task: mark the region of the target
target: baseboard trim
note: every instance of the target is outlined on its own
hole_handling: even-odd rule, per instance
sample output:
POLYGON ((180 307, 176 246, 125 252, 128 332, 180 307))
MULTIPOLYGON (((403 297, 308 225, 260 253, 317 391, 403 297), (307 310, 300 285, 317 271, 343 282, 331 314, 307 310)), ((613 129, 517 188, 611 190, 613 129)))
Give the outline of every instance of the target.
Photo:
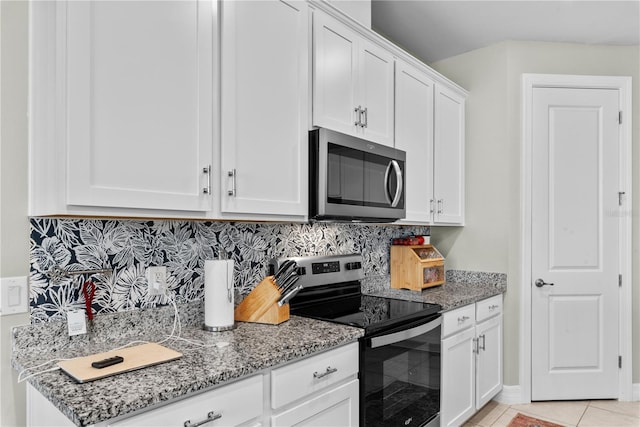
POLYGON ((510 386, 504 385, 502 391, 492 399, 500 403, 509 405, 513 404, 528 403, 523 401, 520 385, 510 386))
MULTIPOLYGON (((519 385, 511 386, 507 386, 505 385, 500 393, 492 399, 500 403, 509 405, 514 404, 530 403, 531 402, 526 402, 522 399, 521 388, 519 385)), ((640 383, 634 383, 632 386, 632 401, 640 401, 640 383)))

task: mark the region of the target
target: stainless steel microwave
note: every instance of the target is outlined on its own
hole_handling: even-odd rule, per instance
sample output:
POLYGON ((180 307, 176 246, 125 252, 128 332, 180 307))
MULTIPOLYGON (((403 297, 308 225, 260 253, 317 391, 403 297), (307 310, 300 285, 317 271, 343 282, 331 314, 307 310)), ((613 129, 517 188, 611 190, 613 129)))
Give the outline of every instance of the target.
POLYGON ((391 222, 405 217, 405 167, 406 153, 401 150, 367 141, 359 138, 326 129, 321 128, 309 131, 309 219, 314 220, 356 221, 369 222, 391 222))

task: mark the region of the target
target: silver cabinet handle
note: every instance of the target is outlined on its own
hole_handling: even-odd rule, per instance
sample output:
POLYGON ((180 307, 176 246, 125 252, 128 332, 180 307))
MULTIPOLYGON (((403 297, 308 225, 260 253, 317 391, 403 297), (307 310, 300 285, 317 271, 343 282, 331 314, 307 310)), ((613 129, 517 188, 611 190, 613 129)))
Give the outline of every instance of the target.
POLYGON ((486 351, 485 345, 486 343, 486 338, 485 334, 483 334, 479 337, 478 338, 478 354, 480 350, 486 351), (482 339, 482 344, 480 347, 479 340, 482 339))
POLYGON ((478 347, 478 338, 473 338, 472 341, 472 351, 475 355, 476 354, 479 352, 478 347))
POLYGON ((443 199, 438 199, 437 203, 438 207, 437 212, 438 214, 442 214, 443 212, 443 207, 444 203, 443 199))
POLYGON ((461 316, 463 317, 458 317, 458 324, 464 323, 465 322, 471 318, 467 316, 461 316))
POLYGON ((331 368, 330 366, 328 367, 327 367, 325 372, 321 373, 318 373, 317 371, 313 373, 313 377, 316 379, 320 379, 324 377, 333 373, 337 372, 339 370, 336 368, 331 368))
POLYGON ((204 195, 205 194, 211 194, 211 165, 207 165, 209 166, 204 167, 202 171, 203 173, 207 175, 207 186, 202 189, 204 195))
POLYGON ((498 306, 500 305, 491 305, 487 308, 490 310, 494 310, 500 307, 498 306))
POLYGON ((231 177, 232 179, 232 189, 230 190, 228 190, 228 195, 231 196, 236 196, 236 169, 234 168, 233 170, 229 171, 228 172, 228 177, 231 177))
POLYGON ((364 121, 361 120, 361 125, 363 128, 368 127, 368 109, 366 106, 363 111, 362 109, 362 116, 364 117, 364 121))
POLYGON ((355 116, 356 114, 356 119, 354 123, 355 126, 359 126, 362 127, 363 125, 361 120, 362 112, 361 106, 357 106, 359 107, 354 108, 355 116))
POLYGON ((549 283, 544 281, 543 279, 539 278, 534 282, 535 286, 539 287, 540 288, 544 286, 554 286, 554 283, 549 283))
POLYGON ((429 201, 430 205, 430 214, 433 214, 435 210, 434 207, 434 201, 435 203, 434 199, 430 199, 429 201))
POLYGON ((222 414, 214 411, 210 411, 207 416, 205 420, 194 423, 191 423, 190 419, 184 422, 184 427, 197 427, 216 420, 221 418, 222 414))

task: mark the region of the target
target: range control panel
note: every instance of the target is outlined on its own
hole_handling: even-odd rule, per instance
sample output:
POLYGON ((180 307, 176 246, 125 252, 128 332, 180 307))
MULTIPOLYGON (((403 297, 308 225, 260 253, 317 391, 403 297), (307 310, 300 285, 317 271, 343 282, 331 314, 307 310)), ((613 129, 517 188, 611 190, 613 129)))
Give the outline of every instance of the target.
POLYGON ((270 263, 270 274, 278 270, 279 266, 287 260, 292 260, 296 262, 297 266, 297 272, 300 278, 298 282, 305 288, 316 286, 360 280, 364 278, 363 259, 361 254, 350 254, 346 255, 313 256, 303 257, 291 257, 274 259, 270 263))

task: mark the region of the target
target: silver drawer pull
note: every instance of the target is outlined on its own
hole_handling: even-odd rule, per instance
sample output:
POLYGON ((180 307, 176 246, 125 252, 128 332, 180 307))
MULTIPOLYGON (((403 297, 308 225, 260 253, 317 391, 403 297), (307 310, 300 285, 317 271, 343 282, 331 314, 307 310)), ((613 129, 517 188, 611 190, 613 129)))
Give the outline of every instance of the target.
POLYGON ((207 415, 207 418, 204 420, 199 422, 193 423, 192 424, 190 420, 185 421, 184 423, 184 427, 197 427, 205 424, 219 419, 222 418, 222 414, 214 411, 210 411, 207 415))
POLYGON ((313 373, 313 377, 316 379, 319 379, 336 372, 339 370, 336 368, 327 367, 325 372, 323 373, 318 373, 317 371, 313 373))
POLYGON ((492 305, 487 308, 490 310, 494 310, 500 307, 498 306, 500 305, 492 305))
POLYGON ((464 323, 466 321, 470 319, 470 317, 466 316, 461 316, 463 317, 458 317, 458 321, 459 325, 460 323, 464 323))

